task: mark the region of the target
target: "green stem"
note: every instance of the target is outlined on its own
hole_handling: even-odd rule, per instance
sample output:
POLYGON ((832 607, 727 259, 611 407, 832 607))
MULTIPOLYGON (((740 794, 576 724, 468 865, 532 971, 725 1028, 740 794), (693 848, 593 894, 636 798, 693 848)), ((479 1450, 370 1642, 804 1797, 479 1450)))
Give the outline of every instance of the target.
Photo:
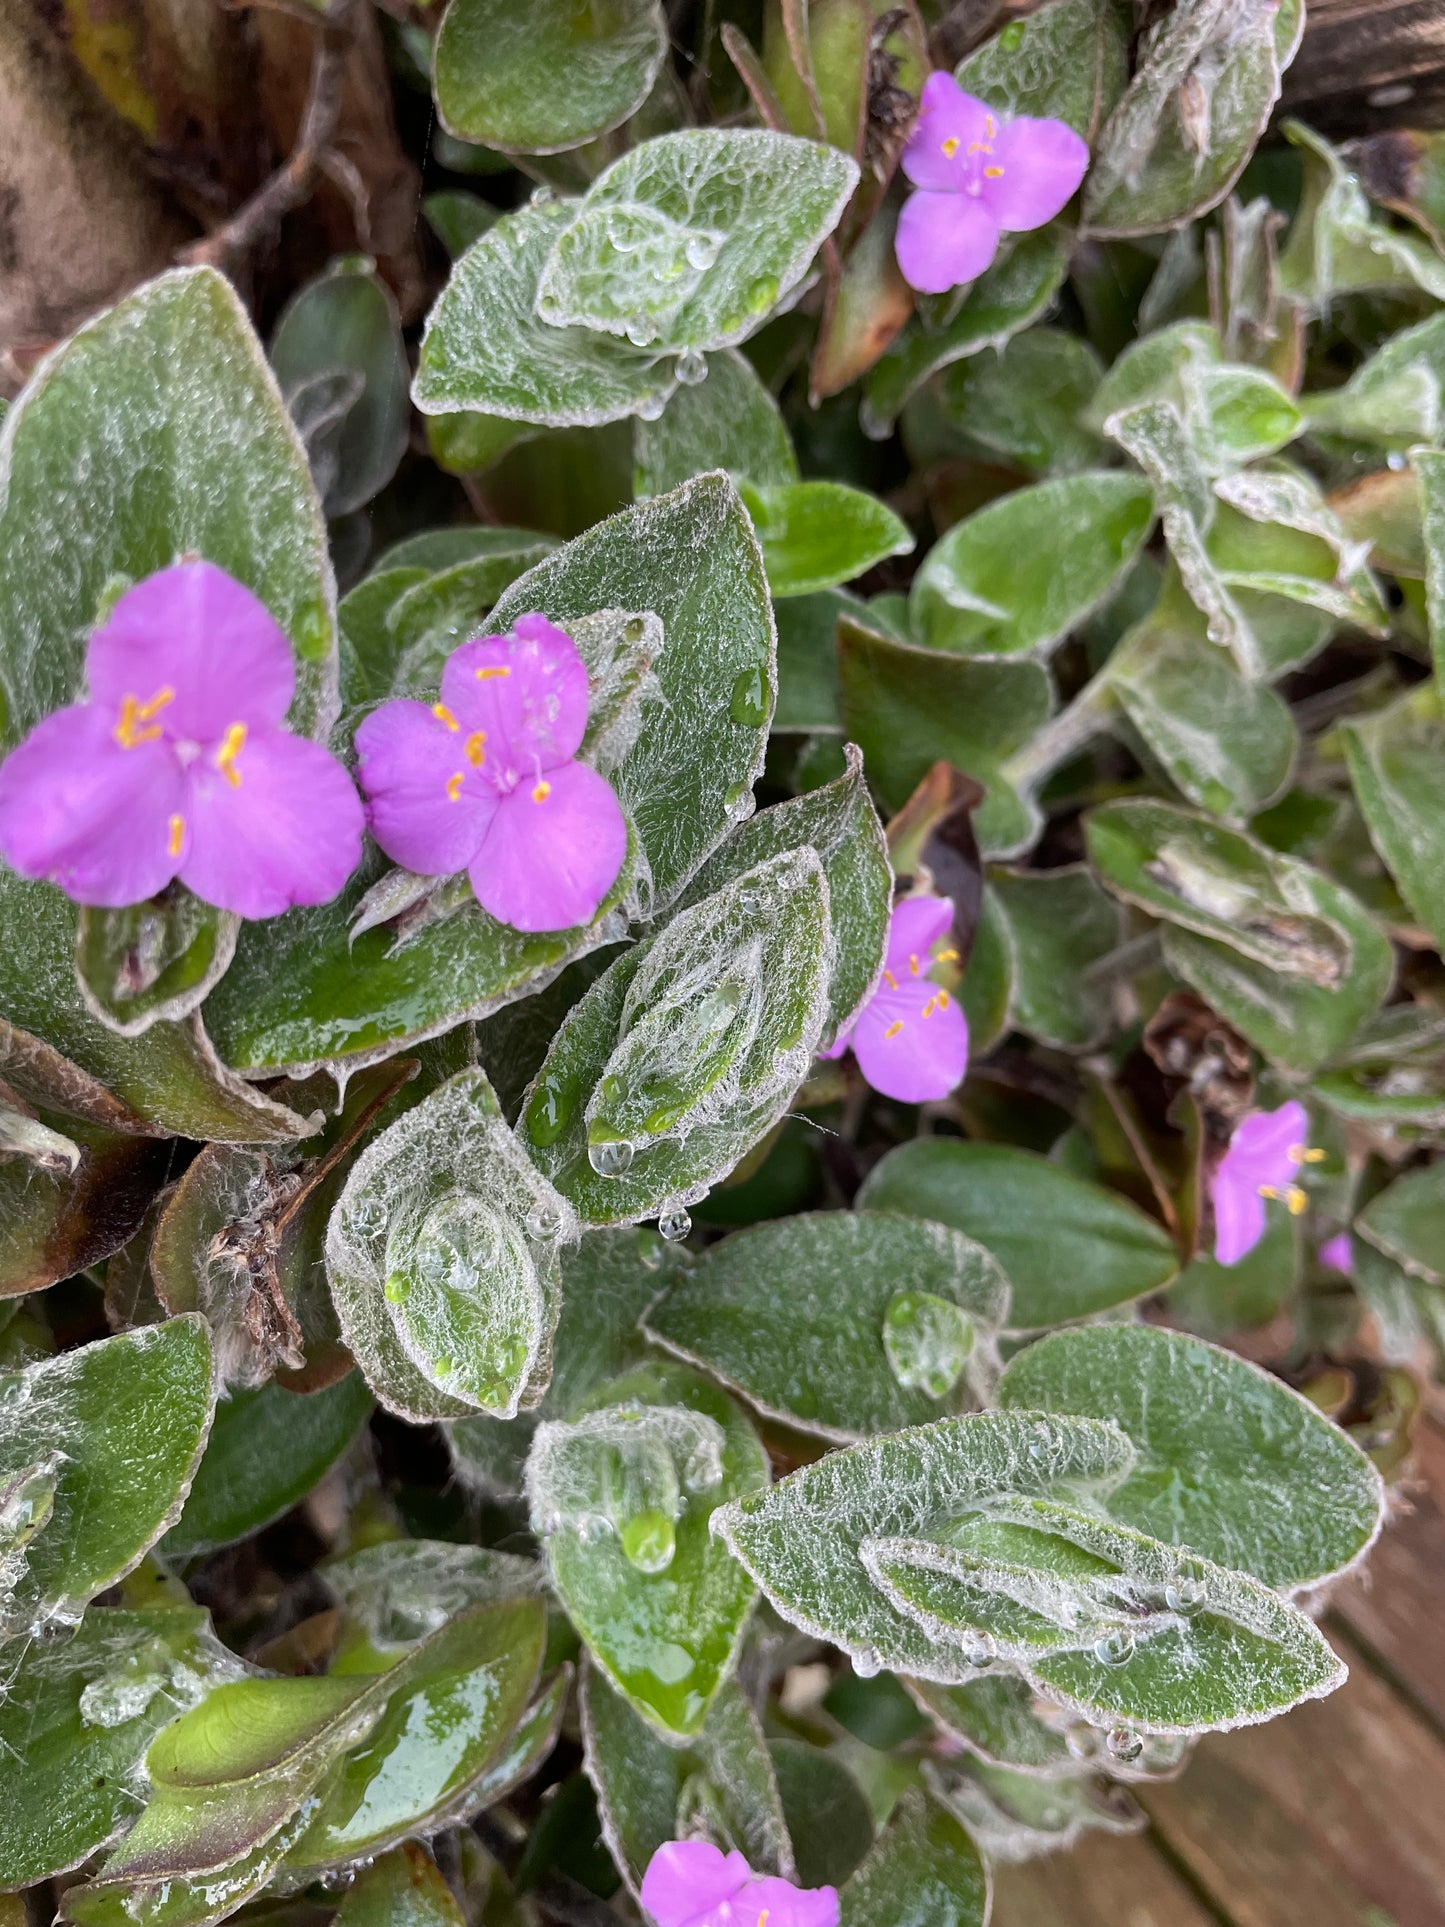
POLYGON ((1105 669, 1095 676, 1073 700, 1025 745, 1001 766, 1000 775, 1013 787, 1024 793, 1035 791, 1045 779, 1107 728, 1117 706, 1105 669))

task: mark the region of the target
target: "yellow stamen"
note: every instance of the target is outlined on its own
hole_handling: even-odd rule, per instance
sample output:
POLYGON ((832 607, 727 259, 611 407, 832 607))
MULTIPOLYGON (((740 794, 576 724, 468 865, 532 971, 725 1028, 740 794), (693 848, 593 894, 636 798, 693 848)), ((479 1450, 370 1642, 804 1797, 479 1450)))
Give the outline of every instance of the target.
POLYGON ((977 153, 991 154, 993 150, 992 146, 988 141, 970 143, 966 151, 971 155, 977 153))
POLYGON ((450 801, 456 802, 460 799, 465 773, 459 770, 448 781, 446 785, 446 793, 450 801))
POLYGON ((248 733, 248 726, 240 722, 230 725, 223 738, 215 760, 217 769, 224 774, 231 787, 239 788, 242 780, 241 773, 235 767, 235 763, 246 741, 248 733))
POLYGON ((941 150, 944 156, 951 159, 956 153, 960 144, 958 137, 950 136, 941 143, 941 150))
POLYGON ((133 695, 127 694, 123 699, 119 720, 113 738, 124 748, 130 749, 148 741, 159 738, 163 733, 159 725, 141 729, 140 724, 149 723, 156 714, 174 700, 174 690, 165 685, 145 704, 133 695))
POLYGON ((1303 1214, 1308 1206, 1308 1196, 1300 1186, 1291 1185, 1285 1192, 1285 1202, 1291 1215, 1298 1216, 1303 1214))
POLYGON ((1262 1198, 1269 1201, 1277 1201, 1280 1195, 1277 1187, 1270 1185, 1263 1185, 1258 1188, 1258 1195, 1262 1198))
POLYGON ((432 713, 452 732, 459 732, 460 724, 452 712, 442 702, 438 702, 432 706, 432 713))
POLYGON ((890 1040, 902 1031, 905 1027, 902 1020, 896 1020, 884 1033, 885 1041, 890 1040))
POLYGON ((950 948, 935 953, 935 961, 946 963, 959 961, 960 953, 955 949, 950 948))
POLYGON ((544 803, 551 794, 551 785, 543 779, 536 784, 531 793, 533 801, 539 804, 544 803))
POLYGON ((169 819, 168 855, 174 858, 180 855, 183 843, 185 826, 183 817, 179 814, 172 814, 169 819))
POLYGON ((910 974, 914 976, 918 975, 920 970, 919 959, 916 953, 912 953, 909 958, 910 974))
POLYGON ((1325 1149, 1311 1148, 1301 1145, 1294 1145, 1289 1147, 1287 1154, 1291 1162, 1297 1165, 1306 1164, 1317 1164, 1325 1161, 1326 1155, 1325 1149))
POLYGON ((509 677, 511 673, 510 667, 505 665, 482 667, 474 672, 477 680, 484 680, 509 677))
POLYGON ((940 989, 937 994, 936 1002, 939 1009, 942 1010, 947 1009, 949 1005, 949 995, 946 990, 940 989))
POLYGON ((1004 173, 1004 169, 1000 166, 997 165, 984 168, 985 179, 994 179, 1001 178, 1004 173))
POLYGON ((771 1909, 765 1909, 760 1913, 756 1927, 766 1927, 771 1909))
POLYGON ((936 997, 929 1000, 922 1009, 921 1016, 925 1019, 931 1017, 937 1007, 937 1001, 936 997))
POLYGON ((997 131, 997 124, 991 113, 986 114, 985 127, 986 136, 990 140, 995 138, 997 131))
POLYGON ((890 988, 894 989, 898 988, 897 980, 890 969, 885 968, 883 975, 890 988))
POLYGON ((478 730, 470 734, 466 739, 464 746, 464 753, 473 767, 480 770, 485 761, 485 746, 487 735, 486 731, 478 730))

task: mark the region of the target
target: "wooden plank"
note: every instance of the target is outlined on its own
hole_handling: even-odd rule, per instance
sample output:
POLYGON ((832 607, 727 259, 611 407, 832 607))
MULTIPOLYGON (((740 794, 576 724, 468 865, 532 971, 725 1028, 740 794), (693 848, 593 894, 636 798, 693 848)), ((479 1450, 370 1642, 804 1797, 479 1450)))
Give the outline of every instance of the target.
POLYGON ((1208 1739, 1180 1781, 1140 1795, 1159 1833, 1220 1912, 1237 1927, 1360 1927, 1372 1907, 1401 1927, 1445 1927, 1445 1743, 1341 1635, 1334 1639, 1352 1670, 1338 1693, 1261 1727, 1208 1739))
POLYGON ((1429 1418, 1418 1426, 1410 1478, 1392 1500, 1392 1518, 1361 1574, 1344 1583, 1331 1602, 1331 1612, 1434 1721, 1445 1735, 1445 1616, 1440 1603, 1445 1597, 1445 1429, 1429 1418))
POLYGON ((1439 126, 1445 102, 1445 11, 1437 0, 1308 0, 1305 39, 1284 80, 1284 108, 1337 137, 1357 136, 1387 125, 1439 126))
POLYGON ((1030 1863, 996 1869, 994 1907, 989 1927, 1217 1927, 1215 1915, 1206 1911, 1150 1841, 1149 1835, 1108 1836, 1090 1835, 1073 1852, 1030 1863))

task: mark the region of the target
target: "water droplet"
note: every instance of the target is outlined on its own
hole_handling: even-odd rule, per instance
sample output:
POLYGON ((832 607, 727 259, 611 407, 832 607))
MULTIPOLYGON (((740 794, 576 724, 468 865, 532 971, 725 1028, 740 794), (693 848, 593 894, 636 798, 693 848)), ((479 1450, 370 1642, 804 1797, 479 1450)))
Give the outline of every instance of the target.
POLYGON ((883 1668, 880 1654, 874 1648, 866 1648, 851 1654, 851 1663, 856 1676, 866 1679, 877 1676, 883 1668))
POLYGON ((46 1460, 17 1477, 6 1493, 0 1508, 0 1549, 18 1549, 34 1537, 50 1518, 53 1508, 62 1453, 49 1454, 46 1460))
POLYGON ((394 1272, 387 1279, 384 1286, 384 1295, 388 1302, 397 1305, 405 1304, 412 1292, 412 1282, 404 1273, 394 1272))
POLYGON ((647 347, 657 339, 658 331, 656 324, 650 317, 639 315, 629 318, 625 325, 626 338, 634 347, 647 347))
POLYGON ((123 1667, 119 1676, 94 1680, 82 1690, 79 1701, 79 1711, 84 1725, 109 1729, 120 1726, 143 1715, 163 1685, 162 1679, 141 1672, 133 1655, 123 1667))
POLYGON ((660 419, 665 410, 668 397, 666 391, 658 391, 642 398, 636 405, 636 413, 643 421, 654 421, 660 419))
POLYGON ((348 1213, 351 1224, 363 1234, 372 1234, 384 1228, 388 1215, 385 1205, 381 1199, 373 1195, 364 1195, 357 1198, 351 1205, 348 1213))
POLYGON ((1190 1617, 1202 1610, 1206 1597, 1206 1588, 1203 1582, 1186 1575, 1182 1575, 1165 1587, 1165 1602, 1168 1610, 1181 1616, 1190 1617))
POLYGON ((1401 472, 1407 467, 1407 458, 1398 451, 1392 451, 1387 454, 1386 461, 1387 468, 1393 472, 1401 472))
POLYGON ((1032 1434, 1027 1444, 1027 1456, 1036 1464, 1042 1464, 1048 1461, 1053 1449, 1053 1436, 1047 1424, 1039 1423, 1033 1427, 1032 1434))
POLYGON ((1126 1627, 1119 1627, 1097 1639, 1093 1647, 1094 1658, 1102 1665, 1111 1666, 1123 1665, 1133 1658, 1136 1650, 1136 1641, 1133 1632, 1126 1627))
POLYGON ((676 1547, 676 1535, 673 1521, 662 1511, 649 1508, 624 1523, 620 1536, 623 1552, 633 1566, 644 1573, 655 1574, 666 1570, 673 1560, 676 1547))
POLYGON ((666 1254, 666 1247, 664 1242, 655 1231, 649 1229, 638 1232, 636 1249, 639 1260, 649 1270, 655 1270, 660 1267, 666 1254))
POLYGON ((631 1166, 636 1150, 631 1142, 624 1139, 588 1144, 588 1160, 596 1174, 605 1177, 619 1177, 625 1174, 631 1166))
POLYGON ((1108 1730, 1105 1741, 1106 1750, 1112 1759, 1127 1764, 1139 1759, 1144 1749, 1143 1737, 1128 1726, 1120 1725, 1108 1730))
POLYGON ((576 1092, 545 1079, 538 1082, 527 1108, 526 1122, 528 1138, 540 1149, 549 1146, 561 1136, 572 1116, 576 1106, 576 1092))
POLYGON ((765 314, 771 309, 777 298, 779 285, 776 276, 765 275, 754 281, 748 289, 747 302, 749 313, 756 317, 765 314))
POLYGON ((740 672, 735 679, 732 690, 729 713, 733 722, 746 726, 760 726, 768 720, 771 692, 765 664, 758 663, 740 672))
POLYGON ((529 205, 533 207, 543 207, 553 204, 558 198, 554 190, 549 186, 542 184, 535 188, 530 198, 529 205))
POLYGON ((534 1239, 548 1240, 555 1239, 561 1231, 563 1222, 561 1213, 553 1205, 541 1204, 526 1217, 525 1226, 528 1236, 534 1239))
POLYGON ((1016 20, 1008 24, 998 36, 999 47, 1006 52, 1016 52, 1024 43, 1026 31, 1024 22, 1016 20))
POLYGON ((725 794, 724 801, 725 814, 731 822, 738 823, 748 820, 756 810, 756 801, 751 785, 745 782, 740 782, 731 786, 725 794))
POLYGON ((435 1359, 432 1363, 432 1371, 439 1378, 448 1376, 455 1370, 454 1361, 450 1356, 444 1355, 435 1359))
POLYGON ((657 1222, 657 1230, 661 1237, 669 1242, 677 1242, 687 1237, 692 1227, 692 1222, 689 1212, 680 1205, 674 1205, 666 1208, 659 1216, 657 1222))
POLYGON ((1207 634, 1208 640, 1216 644, 1222 644, 1225 639, 1225 632, 1223 626, 1215 621, 1210 621, 1207 626, 1207 634))
POLYGON ((623 628, 623 636, 625 641, 634 644, 641 642, 646 634, 646 623, 642 617, 634 616, 626 621, 623 628))
POLYGON ((707 378, 708 366, 705 356, 697 350, 688 350, 678 356, 674 369, 675 379, 684 386, 695 386, 700 384, 707 378))
POLYGON ((952 1302, 927 1292, 901 1291, 891 1299, 885 1313, 882 1334, 884 1348, 895 1380, 905 1389, 919 1390, 936 1399, 944 1398, 960 1378, 974 1344, 974 1326, 965 1312, 952 1302))
POLYGON ((719 250, 719 242, 710 235, 697 234, 689 237, 684 250, 688 264, 697 270, 705 271, 715 263, 719 250))
POLYGON ((997 1649, 995 1640, 983 1630, 973 1629, 963 1634, 962 1649, 965 1660, 972 1666, 981 1667, 988 1665, 996 1657, 997 1649))

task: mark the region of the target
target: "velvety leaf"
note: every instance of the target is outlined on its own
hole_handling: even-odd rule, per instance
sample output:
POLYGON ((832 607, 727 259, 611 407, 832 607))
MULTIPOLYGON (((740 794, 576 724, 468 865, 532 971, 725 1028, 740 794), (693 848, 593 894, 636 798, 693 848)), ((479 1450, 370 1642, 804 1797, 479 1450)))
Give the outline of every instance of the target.
POLYGON ((955 525, 932 549, 914 579, 909 611, 916 634, 929 646, 977 657, 1047 651, 1107 598, 1133 562, 1154 521, 1153 493, 1141 479, 1123 473, 1092 471, 1014 491, 955 525), (1041 554, 1049 555, 1049 568, 1039 568, 1041 554))
POLYGON ((539 1592, 543 1572, 539 1561, 484 1547, 440 1541, 397 1539, 370 1544, 326 1563, 323 1580, 376 1655, 389 1658, 439 1630, 460 1613, 474 1606, 539 1592))
POLYGON ((422 212, 450 257, 455 260, 500 217, 502 210, 478 195, 459 189, 442 189, 422 197, 422 212))
POLYGON ((203 902, 175 884, 159 897, 126 909, 106 911, 82 905, 78 916, 75 965, 82 998, 92 1014, 122 1037, 139 1036, 160 1019, 176 1020, 196 1009, 229 967, 240 927, 239 917, 203 902))
POLYGON ((306 446, 313 477, 328 516, 348 514, 372 499, 392 477, 406 449, 409 429, 409 372, 395 299, 368 262, 345 258, 299 290, 285 308, 271 341, 270 362, 306 446), (345 376, 345 405, 318 417, 312 408, 320 385, 340 376, 345 376))
POLYGON ((290 1846, 308 1824, 312 1800, 305 1795, 284 1821, 239 1858, 207 1875, 164 1879, 152 1884, 98 1880, 68 1888, 64 1901, 64 1917, 82 1927, 123 1927, 142 1911, 151 1927, 205 1927, 227 1916, 266 1886, 290 1846))
POLYGON ((529 1161, 504 1122, 483 1071, 470 1069, 452 1078, 375 1138, 354 1164, 327 1231, 326 1263, 344 1336, 372 1388, 387 1408, 417 1422, 484 1409, 506 1417, 539 1399, 548 1379, 558 1306, 557 1246, 574 1228, 569 1207, 529 1161))
POLYGON ((1133 23, 1120 0, 1060 0, 1055 4, 1011 23, 955 67, 955 77, 965 91, 985 100, 1004 118, 1022 115, 1062 119, 1091 144, 1125 88, 1129 73, 1128 52, 1133 23))
POLYGON ((772 724, 772 732, 839 732, 841 728, 835 641, 840 617, 849 612, 863 618, 867 606, 843 591, 834 590, 804 597, 788 598, 774 610, 777 622, 778 694, 772 724))
POLYGON ((238 1390, 219 1405, 204 1455, 196 1471, 181 1516, 166 1537, 164 1552, 173 1561, 194 1558, 251 1535, 280 1516, 308 1494, 351 1443, 373 1409, 370 1391, 359 1373, 351 1372, 324 1389, 310 1394, 291 1393, 272 1383, 254 1391, 238 1390))
POLYGON ((1437 685, 1445 686, 1445 464, 1438 451, 1417 451, 1415 465, 1419 483, 1419 511, 1424 550, 1424 571, 1426 582, 1426 606, 1437 685))
POLYGON ((888 556, 910 553, 915 543, 906 525, 877 498, 837 483, 810 481, 763 487, 744 482, 740 491, 759 540, 773 598, 812 594, 857 577, 888 556))
MULTIPOLYGON (((1015 336, 995 355, 980 355, 952 364, 910 409, 903 424, 907 436, 915 413, 934 412, 934 390, 950 427, 967 442, 991 457, 1012 461, 1041 474, 1069 473, 1096 465, 1100 454, 1100 438, 1079 419, 1099 383, 1103 366, 1090 344, 1074 334, 1037 326, 1015 336)), ((1074 0, 1061 1, 1031 18, 1041 23, 1070 11, 1074 0)))
POLYGON ((1315 312, 1324 312, 1338 295, 1362 289, 1423 289, 1438 299, 1445 297, 1445 266, 1438 252, 1417 236, 1375 217, 1357 175, 1323 137, 1295 121, 1285 123, 1285 135, 1303 154, 1303 179, 1298 208, 1279 262, 1281 290, 1315 312))
POLYGON ((660 934, 618 959, 570 1012, 526 1101, 521 1128, 538 1165, 586 1224, 621 1223, 684 1207, 704 1196, 777 1121, 802 1079, 828 1020, 831 949, 828 884, 817 854, 806 844, 769 859, 677 916, 660 934))
POLYGON ((879 1920, 928 1923, 928 1927, 983 1927, 989 1915, 989 1876, 975 1844, 958 1819, 925 1788, 909 1788, 902 1794, 885 1828, 840 1894, 840 1927, 870 1927, 879 1920))
POLYGON ((1015 965, 1011 1012, 1013 1025, 1044 1043, 1075 1050, 1087 1048, 1104 1034, 1108 1019, 1106 985, 1089 973, 1120 943, 1119 911, 1084 866, 1066 866, 1038 872, 997 873, 991 885, 1008 928, 1015 965))
POLYGON ((1143 1810, 1121 1788, 1080 1777, 1052 1781, 974 1760, 954 1766, 925 1766, 924 1782, 960 1820, 991 1865, 1010 1864, 1070 1851, 1092 1831, 1125 1835, 1141 1831, 1148 1824, 1143 1810))
POLYGON ((1244 1359, 1183 1334, 1142 1325, 1097 1327, 1052 1334, 1016 1357, 998 1388, 1001 1407, 1113 1418, 1132 1440, 1138 1456, 1126 1476, 1108 1495, 1108 1512, 1120 1522, 1283 1590, 1304 1588, 1352 1564, 1372 1542, 1381 1522, 1382 1491, 1378 1475, 1358 1447, 1306 1400, 1244 1359))
MULTIPOLYGON (((146 1756, 146 1773, 154 1787, 182 1794, 283 1775, 322 1746, 339 1747, 339 1723, 350 1733, 368 1684, 363 1677, 243 1677, 218 1686, 199 1704, 172 1721, 158 1735, 146 1756)), ((126 1854, 136 1850, 130 1841, 126 1854)))
MULTIPOLYGON (((421 413, 435 417, 466 415, 469 411, 500 420, 544 425, 595 424, 661 408, 676 382, 673 370, 653 356, 595 329, 554 326, 537 314, 539 285, 553 245, 575 217, 575 203, 531 203, 497 221, 455 264, 450 281, 429 313, 412 394, 421 413)), ((501 453, 510 438, 503 433, 485 453, 488 460, 501 453)), ((473 449, 468 460, 450 466, 483 467, 482 451, 473 449)))
POLYGON ((818 248, 834 227, 858 179, 857 165, 834 148, 767 130, 714 128, 670 133, 636 147, 601 174, 556 236, 538 288, 538 312, 552 327, 575 325, 621 337, 660 356, 717 349, 748 338, 802 279, 818 248))
POLYGON ((798 470, 790 436, 774 399, 742 353, 726 348, 704 359, 702 380, 677 386, 657 419, 639 418, 635 429, 636 497, 641 500, 668 493, 698 475, 718 469, 767 489, 797 481, 798 470))
POLYGON ((446 129, 465 140, 508 151, 550 153, 579 146, 627 120, 645 101, 667 53, 666 27, 658 0, 609 0, 607 7, 580 11, 566 0, 542 0, 520 12, 502 0, 450 0, 434 48, 434 81, 438 110, 446 129))
POLYGON ((667 1348, 720 1378, 764 1412, 808 1432, 843 1441, 899 1429, 987 1400, 996 1366, 994 1334, 1007 1320, 1008 1282, 984 1249, 943 1226, 880 1212, 825 1212, 796 1216, 744 1229, 710 1247, 646 1314, 645 1330, 667 1348))
POLYGON ((1416 918, 1440 946, 1445 944, 1445 725, 1433 689, 1408 696, 1388 709, 1354 719, 1340 731, 1355 795, 1370 835, 1416 918))
POLYGON ((666 643, 655 669, 659 694, 635 743, 610 779, 642 840, 652 877, 654 914, 666 906, 723 835, 761 769, 776 677, 772 622, 762 562, 746 512, 727 478, 713 473, 604 522, 538 565, 503 595, 491 618, 500 629, 532 609, 561 624, 603 608, 653 612, 661 622, 666 643))
POLYGON ((24 1757, 25 1770, 13 1784, 5 1844, 0 1847, 0 1882, 7 1890, 24 1888, 79 1864, 111 1840, 136 1811, 132 1789, 150 1739, 181 1708, 200 1697, 212 1682, 234 1676, 241 1666, 210 1633, 206 1614, 198 1609, 125 1610, 96 1608, 89 1611, 69 1641, 33 1644, 11 1677, 0 1710, 0 1747, 12 1761, 24 1757))
POLYGON ((835 1452, 718 1512, 717 1533, 786 1620, 844 1649, 864 1674, 881 1666, 947 1682, 966 1679, 977 1669, 959 1650, 934 1641, 917 1623, 896 1610, 869 1577, 860 1553, 864 1543, 882 1536, 927 1536, 1005 1496, 1042 1494, 1059 1485, 1105 1488, 1126 1474, 1134 1455, 1124 1435, 1108 1422, 990 1413, 947 1419, 835 1452))
POLYGON ((915 320, 895 338, 869 375, 859 416, 866 434, 884 439, 912 393, 935 371, 989 347, 998 348, 1042 316, 1057 294, 1067 268, 1067 252, 1057 232, 1048 227, 1005 245, 997 259, 971 287, 953 319, 933 330, 915 320))
POLYGON ((1163 1228, 1120 1195, 1074 1176, 1042 1157, 1007 1146, 932 1137, 899 1146, 874 1167, 857 1198, 861 1208, 915 1213, 955 1227, 993 1252, 1013 1286, 1008 1322, 1013 1330, 1037 1330, 1129 1302, 1167 1284, 1178 1268, 1178 1254, 1163 1228))
POLYGON ((873 1818, 868 1799, 855 1776, 837 1755, 789 1737, 771 1739, 769 1747, 788 1830, 795 1842, 798 1882, 805 1887, 841 1886, 854 1872, 873 1842, 873 1818))
POLYGON ((767 1458, 751 1426, 733 1402, 693 1372, 659 1363, 599 1391, 591 1411, 571 1422, 550 1422, 539 1428, 527 1470, 533 1525, 545 1542, 554 1586, 600 1669, 644 1719, 675 1742, 698 1734, 725 1677, 731 1672, 754 1595, 753 1585, 709 1530, 717 1507, 767 1482, 767 1458))
POLYGON ((67 1352, 5 1377, 0 1395, 0 1480, 25 1475, 24 1489, 16 1494, 18 1540, 3 1575, 5 1626, 10 1633, 57 1621, 74 1624, 86 1602, 124 1576, 176 1518, 201 1455, 214 1408, 209 1335, 202 1319, 190 1317, 124 1334, 67 1352))
POLYGON ((1396 1179, 1370 1203, 1355 1223, 1361 1235, 1412 1276, 1435 1286, 1445 1285, 1445 1166, 1435 1163, 1405 1173, 1396 1179))
POLYGON ((791 1877, 795 1867, 771 1759, 756 1716, 744 1692, 730 1679, 720 1688, 699 1731, 685 1748, 668 1742, 613 1689, 599 1669, 589 1663, 582 1678, 581 1711, 587 1773, 595 1789, 607 1846, 630 1889, 636 1895, 652 1855, 668 1841, 684 1836, 683 1802, 692 1827, 703 1820, 721 1847, 742 1851, 754 1871, 791 1877))
POLYGON ((1417 443, 1435 440, 1441 414, 1441 383, 1445 370, 1445 329, 1438 314, 1389 338, 1341 387, 1301 398, 1311 429, 1389 449, 1407 450, 1417 443))
POLYGON ((1040 822, 1036 810, 999 775, 1000 761, 1029 741, 1048 719, 1053 694, 1047 669, 1038 661, 979 659, 890 639, 846 614, 838 622, 837 658, 841 713, 845 730, 861 747, 869 776, 886 807, 900 809, 935 762, 943 761, 984 783, 986 795, 973 820, 982 851, 995 856, 1015 854, 1034 840, 1040 822))
POLYGON ((169 1149, 163 1142, 47 1108, 14 1109, 0 1098, 0 1299, 43 1289, 105 1259, 125 1245, 142 1221, 150 1201, 165 1181, 170 1163, 169 1149))
POLYGON ((1001 1672, 987 1672, 970 1681, 951 1685, 921 1680, 906 1682, 913 1698, 948 1734, 985 1762, 1049 1778, 1069 1777, 1087 1770, 1087 1765, 1072 1755, 1064 1732, 1038 1716, 1033 1688, 1019 1675, 1001 1672))
POLYGON ((450 1886, 425 1848, 417 1842, 406 1842, 365 1867, 343 1897, 336 1919, 345 1927, 465 1927, 465 1919, 450 1886))

